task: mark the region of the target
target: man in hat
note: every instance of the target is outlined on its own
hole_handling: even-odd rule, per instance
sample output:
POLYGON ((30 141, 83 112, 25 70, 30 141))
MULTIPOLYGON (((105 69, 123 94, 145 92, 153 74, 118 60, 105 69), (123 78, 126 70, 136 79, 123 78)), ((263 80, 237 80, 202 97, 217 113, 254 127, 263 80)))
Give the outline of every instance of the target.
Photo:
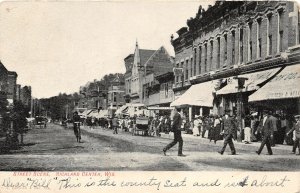
POLYGON ((235 138, 237 129, 236 123, 234 119, 230 116, 229 115, 230 110, 225 110, 225 114, 223 120, 223 128, 224 140, 224 144, 221 150, 217 152, 221 154, 222 156, 226 148, 226 147, 228 143, 231 150, 231 154, 233 155, 236 155, 236 152, 232 139, 235 138))
POLYGON ((260 128, 259 128, 262 135, 262 140, 261 145, 258 151, 256 151, 256 152, 259 156, 261 152, 265 145, 267 146, 268 154, 270 155, 274 154, 272 152, 271 146, 273 135, 273 124, 272 119, 270 119, 272 112, 266 112, 266 111, 262 114, 264 114, 260 128))
POLYGON ((163 152, 166 157, 166 151, 173 147, 177 142, 179 143, 178 152, 178 156, 186 156, 182 154, 183 140, 181 135, 181 131, 180 127, 182 123, 182 119, 180 113, 178 113, 182 110, 178 108, 175 108, 174 111, 173 122, 171 128, 171 130, 174 134, 174 140, 163 149, 163 152))

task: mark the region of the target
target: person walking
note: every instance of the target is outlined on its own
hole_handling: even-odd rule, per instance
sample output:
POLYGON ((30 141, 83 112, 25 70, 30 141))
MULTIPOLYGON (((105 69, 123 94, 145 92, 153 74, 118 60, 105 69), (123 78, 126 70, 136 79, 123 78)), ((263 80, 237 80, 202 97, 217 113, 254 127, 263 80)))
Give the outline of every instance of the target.
POLYGON ((214 140, 215 145, 216 143, 216 142, 219 138, 219 136, 221 132, 221 121, 218 115, 216 115, 214 120, 214 124, 212 130, 212 134, 211 139, 214 140))
POLYGON ((295 154, 296 152, 297 146, 298 148, 298 154, 296 155, 300 155, 300 115, 296 115, 295 118, 296 120, 293 127, 287 134, 288 135, 294 131, 295 131, 295 135, 296 139, 295 139, 292 151, 292 154, 295 154))
POLYGON ((193 127, 193 131, 192 131, 194 136, 199 136, 200 135, 199 130, 200 124, 199 120, 199 117, 200 116, 196 115, 194 120, 193 127))
POLYGON ((236 155, 236 152, 232 139, 235 138, 236 135, 235 135, 237 128, 236 124, 234 119, 228 115, 228 112, 230 111, 225 111, 225 115, 223 121, 223 128, 224 140, 224 144, 221 150, 217 152, 220 153, 222 156, 226 148, 226 147, 228 143, 231 150, 231 154, 233 155, 236 155))
POLYGON ((244 120, 245 125, 244 132, 244 140, 245 144, 249 144, 251 141, 251 116, 249 115, 247 115, 244 120))
POLYGON ((113 134, 118 134, 118 120, 116 116, 113 116, 112 121, 113 134))
POLYGON ((183 142, 182 136, 181 135, 181 131, 180 127, 182 123, 182 119, 180 113, 178 113, 182 110, 178 108, 175 108, 174 111, 173 122, 171 128, 171 130, 174 134, 174 140, 163 149, 163 152, 166 157, 166 152, 175 145, 176 145, 177 141, 179 143, 178 152, 178 156, 186 156, 182 154, 183 142))
POLYGON ((264 116, 262 120, 261 128, 260 126, 262 136, 262 140, 260 148, 256 152, 259 156, 265 145, 267 146, 268 154, 270 155, 274 154, 272 152, 271 146, 273 135, 273 124, 272 119, 270 119, 272 112, 264 112, 264 116))
POLYGON ((277 118, 272 114, 274 113, 270 111, 269 114, 269 118, 271 122, 273 131, 273 137, 271 137, 271 146, 274 147, 275 147, 275 146, 277 139, 278 134, 277 130, 278 132, 277 127, 277 120, 278 122, 277 118))

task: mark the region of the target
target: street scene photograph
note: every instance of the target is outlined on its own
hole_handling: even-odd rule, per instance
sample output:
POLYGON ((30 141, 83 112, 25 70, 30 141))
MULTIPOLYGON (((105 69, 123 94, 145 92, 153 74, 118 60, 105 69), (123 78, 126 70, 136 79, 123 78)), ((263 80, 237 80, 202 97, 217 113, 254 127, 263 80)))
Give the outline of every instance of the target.
POLYGON ((300 4, 296 1, 206 1, 13 1, 2 1, 0 5, 0 171, 67 171, 218 171, 267 171, 300 172, 300 4))

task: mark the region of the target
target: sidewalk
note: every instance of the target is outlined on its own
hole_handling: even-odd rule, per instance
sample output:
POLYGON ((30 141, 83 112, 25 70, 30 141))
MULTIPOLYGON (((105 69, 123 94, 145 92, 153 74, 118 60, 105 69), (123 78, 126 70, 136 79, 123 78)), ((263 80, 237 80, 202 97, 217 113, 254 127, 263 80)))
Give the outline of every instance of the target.
MULTIPOLYGON (((120 139, 121 140, 128 140, 132 142, 138 142, 133 140, 134 139, 138 137, 143 137, 141 136, 132 136, 132 134, 128 132, 120 131, 120 129, 118 133, 122 135, 116 135, 112 134, 112 130, 108 129, 103 129, 99 127, 95 127, 95 128, 91 130, 88 126, 83 126, 82 129, 87 132, 91 134, 98 134, 120 139), (124 138, 124 135, 128 137, 124 138)), ((182 133, 182 137, 183 139, 185 144, 192 145, 202 144, 213 145, 214 143, 213 141, 209 142, 209 139, 203 138, 199 136, 194 136, 190 134, 186 134, 182 133)), ((260 146, 261 142, 252 142, 249 144, 245 144, 241 142, 234 141, 235 148, 238 150, 254 152, 257 151, 260 146)), ((272 147, 274 154, 290 154, 292 150, 292 146, 288 145, 277 145, 274 147, 272 147)), ((171 131, 169 134, 161 133, 161 137, 152 137, 150 138, 156 141, 160 140, 162 143, 166 139, 172 140, 173 138, 173 134, 171 131)), ((220 140, 216 142, 216 146, 220 147, 221 148, 223 144, 223 140, 220 140)))
MULTIPOLYGON (((254 151, 258 150, 261 144, 261 142, 252 142, 249 144, 245 144, 244 142, 240 142, 234 141, 233 143, 237 149, 247 150, 254 151)), ((190 134, 186 134, 182 133, 182 137, 185 142, 197 142, 203 144, 210 144, 214 143, 213 141, 209 142, 209 139, 205 138, 203 138, 200 136, 194 136, 190 134)), ((275 147, 272 147, 272 150, 274 150, 279 153, 279 152, 281 153, 288 154, 292 152, 292 146, 288 145, 282 145, 276 144, 275 147)), ((174 139, 173 138, 173 133, 168 134, 162 133, 161 132, 161 137, 164 138, 174 139)), ((223 144, 223 140, 219 140, 216 144, 222 146, 223 144)))

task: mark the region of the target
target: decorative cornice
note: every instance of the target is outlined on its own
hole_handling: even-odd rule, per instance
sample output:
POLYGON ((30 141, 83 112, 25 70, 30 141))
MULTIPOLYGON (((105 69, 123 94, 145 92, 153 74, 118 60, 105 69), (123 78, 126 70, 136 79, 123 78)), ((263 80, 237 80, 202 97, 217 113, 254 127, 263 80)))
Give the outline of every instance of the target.
MULTIPOLYGON (((237 68, 231 68, 224 71, 220 71, 215 73, 216 74, 210 74, 203 76, 201 76, 201 75, 194 79, 191 79, 190 81, 192 85, 212 80, 234 76, 242 74, 245 74, 268 69, 278 67, 285 65, 289 65, 287 64, 293 61, 287 60, 289 61, 283 60, 279 55, 278 57, 272 58, 268 60, 261 61, 253 63, 248 65, 240 66, 237 68)), ((298 53, 297 58, 298 60, 300 58, 300 54, 299 55, 298 53)))

